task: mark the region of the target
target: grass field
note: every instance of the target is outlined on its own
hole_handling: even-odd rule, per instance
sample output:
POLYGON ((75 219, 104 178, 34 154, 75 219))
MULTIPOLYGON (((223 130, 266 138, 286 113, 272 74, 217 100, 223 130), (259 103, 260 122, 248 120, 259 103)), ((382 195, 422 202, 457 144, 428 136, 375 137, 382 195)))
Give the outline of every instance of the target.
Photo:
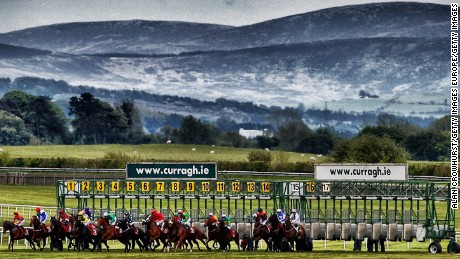
MULTIPOLYGON (((257 149, 252 149, 197 145, 162 144, 128 145, 114 144, 112 145, 53 145, 31 146, 2 146, 3 150, 8 153, 11 157, 36 158, 47 158, 68 157, 88 159, 103 158, 108 152, 122 153, 133 158, 137 161, 147 160, 164 161, 200 161, 204 162, 221 161, 248 161, 247 157, 249 152, 257 149), (191 151, 194 147, 197 151, 191 151), (209 152, 213 150, 213 155, 209 152)), ((289 162, 296 162, 307 161, 313 155, 307 154, 302 158, 299 153, 275 151, 271 151, 276 162, 277 157, 282 153, 287 155, 289 162)), ((325 157, 318 157, 318 161, 325 160, 325 157)))
MULTIPOLYGON (((445 252, 441 255, 432 255, 427 253, 427 248, 429 244, 429 239, 425 242, 419 242, 415 241, 411 243, 401 242, 388 242, 389 246, 386 253, 353 252, 353 242, 347 242, 344 250, 344 241, 326 241, 327 249, 324 241, 318 240, 314 242, 314 252, 310 253, 295 254, 285 253, 269 253, 270 258, 284 258, 293 256, 303 258, 358 258, 447 258, 447 256, 453 256, 446 253, 447 245, 447 240, 442 241, 442 245, 445 252)), ((155 253, 147 252, 141 253, 137 250, 127 254, 123 253, 121 245, 117 242, 110 244, 113 249, 110 254, 105 251, 101 253, 84 252, 83 254, 71 251, 69 252, 50 252, 48 246, 44 252, 26 250, 22 242, 15 246, 17 250, 13 253, 7 251, 6 237, 3 237, 3 244, 0 245, 0 258, 26 258, 30 257, 41 258, 82 258, 110 258, 122 256, 127 258, 150 257, 173 258, 185 256, 195 258, 201 258, 205 256, 220 256, 220 253, 199 252, 174 254, 170 253, 155 253)), ((50 206, 56 206, 55 187, 49 186, 22 186, 0 185, 0 204, 6 204, 50 206)), ((230 253, 225 253, 225 257, 230 258, 262 258, 267 256, 267 253, 261 252, 240 252, 234 251, 230 253)), ((12 217, 2 210, 1 220, 8 220, 12 217)), ((457 224, 460 222, 460 213, 456 214, 457 224)), ((69 204, 74 207, 77 204, 69 204)), ((71 202, 77 202, 73 199, 71 202)), ((365 245, 363 242, 363 250, 365 245)))

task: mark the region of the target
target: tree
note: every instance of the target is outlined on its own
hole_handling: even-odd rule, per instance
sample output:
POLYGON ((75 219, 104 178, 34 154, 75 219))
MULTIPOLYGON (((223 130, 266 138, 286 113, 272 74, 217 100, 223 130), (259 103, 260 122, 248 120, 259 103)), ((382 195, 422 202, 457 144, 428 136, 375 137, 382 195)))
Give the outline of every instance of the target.
POLYGON ((127 132, 128 143, 136 143, 134 144, 142 143, 145 133, 144 135, 143 127, 139 110, 135 106, 133 102, 129 100, 124 100, 118 108, 122 113, 122 115, 126 118, 128 127, 128 134, 127 132))
POLYGON ((269 149, 279 146, 280 142, 280 141, 278 138, 274 137, 261 136, 257 136, 256 138, 257 146, 258 147, 262 149, 268 148, 269 149))
POLYGON ((180 143, 187 144, 215 144, 217 137, 220 133, 218 129, 211 125, 202 123, 191 115, 185 117, 182 123, 178 134, 180 143))
POLYGON ((280 141, 280 146, 288 150, 293 151, 298 144, 298 143, 312 134, 311 130, 300 119, 295 121, 291 121, 281 125, 277 133, 278 137, 280 141))
POLYGON ((331 131, 327 128, 318 128, 314 133, 310 134, 297 145, 296 150, 298 152, 310 153, 319 154, 327 154, 333 150, 335 143, 336 138, 331 131))
MULTIPOLYGON (((398 146, 395 141, 387 137, 380 137, 370 134, 359 136, 350 141, 348 147, 348 151, 346 155, 346 161, 342 161, 340 162, 363 163, 402 163, 407 161, 410 156, 408 152, 402 147, 398 146)), ((340 146, 341 152, 343 152, 343 146, 340 146)))
POLYGON ((68 143, 69 133, 67 126, 67 120, 64 113, 56 104, 52 102, 50 97, 44 96, 35 96, 19 91, 11 91, 4 95, 0 102, 0 108, 14 114, 22 119, 25 125, 41 143, 53 143, 57 144, 68 143))
POLYGON ((26 128, 24 123, 22 119, 17 116, 6 111, 0 110, 0 144, 5 145, 28 145, 31 135, 26 128))
POLYGON ((288 107, 284 109, 277 107, 278 108, 273 108, 273 109, 272 113, 268 116, 268 120, 272 125, 274 129, 278 129, 284 124, 286 124, 292 122, 301 121, 302 117, 300 111, 294 108, 288 107))
POLYGON ((71 122, 74 128, 74 136, 79 143, 90 143, 94 144, 107 143, 122 143, 126 141, 128 129, 129 128, 127 120, 123 115, 120 109, 114 109, 107 103, 95 98, 91 93, 87 92, 81 94, 80 97, 72 96, 69 101, 69 115, 74 115, 74 119, 71 122))
POLYGON ((450 133, 447 131, 422 131, 409 135, 405 141, 405 145, 411 154, 413 159, 418 160, 441 161, 448 160, 450 155, 450 133))

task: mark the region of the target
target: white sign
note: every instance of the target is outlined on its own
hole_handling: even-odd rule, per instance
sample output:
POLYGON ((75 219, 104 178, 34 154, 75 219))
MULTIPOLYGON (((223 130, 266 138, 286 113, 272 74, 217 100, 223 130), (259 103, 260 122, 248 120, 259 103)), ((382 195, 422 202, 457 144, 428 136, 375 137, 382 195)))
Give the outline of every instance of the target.
POLYGON ((330 181, 337 180, 374 181, 386 181, 390 180, 399 181, 403 181, 408 180, 408 168, 407 164, 317 164, 315 167, 315 180, 323 180, 330 181))
POLYGON ((304 194, 304 186, 302 182, 290 182, 288 183, 284 183, 284 187, 285 193, 283 194, 288 195, 295 196, 299 196, 304 194))
POLYGON ((331 192, 331 184, 329 183, 322 183, 322 188, 323 192, 331 192))

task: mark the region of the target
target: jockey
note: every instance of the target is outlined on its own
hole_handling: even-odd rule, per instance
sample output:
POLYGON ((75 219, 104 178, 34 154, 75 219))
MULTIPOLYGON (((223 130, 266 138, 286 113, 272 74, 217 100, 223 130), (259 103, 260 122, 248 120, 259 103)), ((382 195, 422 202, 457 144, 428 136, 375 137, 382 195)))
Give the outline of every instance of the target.
POLYGON ((47 213, 39 207, 36 208, 37 216, 38 220, 42 223, 40 224, 45 224, 45 222, 47 218, 47 213))
POLYGON ((117 220, 116 216, 112 213, 110 213, 104 212, 103 215, 103 217, 107 219, 110 225, 115 226, 116 220, 117 220))
POLYGON ((230 229, 231 222, 230 217, 229 218, 226 214, 222 214, 221 217, 221 223, 225 225, 226 226, 229 231, 230 229))
POLYGON ((117 220, 116 216, 111 212, 111 213, 104 212, 103 214, 104 218, 106 218, 111 226, 115 226, 113 227, 121 233, 122 231, 116 224, 117 220))
POLYGON ((89 208, 90 207, 85 207, 84 212, 88 217, 91 221, 92 219, 92 214, 89 208))
POLYGON ((183 210, 179 209, 178 211, 178 215, 179 215, 182 221, 181 223, 187 228, 189 229, 191 233, 194 233, 193 228, 191 228, 191 218, 189 214, 188 213, 184 213, 183 210))
POLYGON ((77 216, 77 219, 81 221, 86 227, 90 221, 88 215, 86 214, 82 211, 80 211, 77 216))
POLYGON ((298 233, 300 229, 299 225, 300 223, 300 216, 298 212, 297 213, 296 209, 292 209, 291 212, 290 217, 289 217, 292 224, 296 230, 298 233))
POLYGON ((174 216, 173 219, 175 219, 177 221, 181 221, 181 219, 180 215, 176 212, 175 214, 174 212, 174 216))
MULTIPOLYGON (((25 230, 23 226, 25 224, 25 220, 24 218, 19 212, 15 211, 14 211, 13 215, 12 223, 18 227, 21 233, 21 235, 23 235, 25 234, 25 230)), ((27 232, 26 233, 27 235, 27 232)))
POLYGON ((262 208, 258 208, 257 213, 258 216, 260 216, 260 223, 264 225, 266 224, 266 222, 268 219, 266 212, 265 211, 264 212, 262 208))
POLYGON ((151 211, 151 215, 149 216, 150 220, 156 223, 156 225, 162 228, 163 228, 164 217, 162 213, 157 211, 156 209, 152 209, 151 211))
POLYGON ((65 209, 60 209, 59 212, 59 222, 63 223, 70 233, 71 229, 70 227, 69 229, 68 222, 69 224, 69 220, 68 216, 64 210, 65 209))
POLYGON ((284 225, 285 224, 285 220, 286 216, 284 212, 280 209, 277 209, 277 217, 280 222, 284 225))
POLYGON ((209 217, 208 217, 210 222, 211 222, 212 225, 216 225, 216 224, 218 221, 217 217, 213 214, 215 213, 210 212, 212 213, 209 213, 209 217))
POLYGON ((129 212, 127 212, 124 214, 124 218, 123 221, 126 222, 127 225, 130 226, 134 224, 134 221, 132 217, 129 212))

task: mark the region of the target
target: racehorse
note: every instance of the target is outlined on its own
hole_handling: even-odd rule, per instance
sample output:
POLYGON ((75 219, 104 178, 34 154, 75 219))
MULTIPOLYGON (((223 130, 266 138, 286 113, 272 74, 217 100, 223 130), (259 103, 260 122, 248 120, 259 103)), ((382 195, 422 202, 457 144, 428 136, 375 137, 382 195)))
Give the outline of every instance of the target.
POLYGON ((231 246, 230 245, 230 240, 234 240, 238 247, 239 252, 240 251, 239 240, 239 234, 229 229, 228 228, 222 221, 220 221, 217 226, 217 230, 215 235, 215 239, 219 244, 219 250, 224 250, 229 251, 231 246))
POLYGON ((33 249, 36 250, 35 244, 32 241, 32 230, 28 230, 28 234, 27 231, 23 234, 21 234, 21 231, 18 226, 14 225, 11 221, 4 221, 2 225, 3 229, 3 234, 5 234, 7 230, 9 233, 10 238, 8 246, 8 250, 12 249, 10 250, 13 252, 14 243, 16 240, 25 239, 28 241, 33 249))
POLYGON ((97 226, 102 227, 102 236, 99 245, 100 245, 102 241, 106 246, 108 252, 109 251, 109 247, 107 243, 108 240, 117 240, 126 246, 125 247, 124 252, 129 252, 130 248, 130 244, 131 236, 133 231, 129 228, 125 231, 120 232, 113 226, 109 224, 108 219, 103 217, 99 217, 97 220, 97 226))
POLYGON ((255 219, 255 221, 253 231, 253 238, 255 242, 255 247, 257 250, 258 246, 258 242, 262 239, 264 240, 267 245, 267 249, 264 251, 272 250, 271 242, 269 241, 270 237, 270 229, 265 224, 264 226, 261 222, 260 223, 261 219, 259 214, 255 219))
POLYGON ((93 245, 92 252, 96 249, 101 252, 101 247, 100 240, 102 236, 101 230, 96 228, 97 227, 90 223, 86 226, 81 220, 77 219, 74 224, 74 227, 71 232, 76 242, 75 246, 76 246, 79 252, 82 250, 84 251, 90 243, 93 245))
POLYGON ((268 219, 268 221, 271 225, 272 229, 271 230, 270 235, 273 241, 273 247, 275 251, 283 251, 282 246, 281 248, 282 239, 285 237, 283 227, 276 214, 272 214, 268 219))
POLYGON ((157 226, 156 222, 147 220, 148 221, 144 221, 141 223, 146 225, 146 229, 148 242, 149 245, 154 244, 154 246, 155 247, 151 248, 153 253, 157 247, 160 246, 160 240, 163 244, 163 247, 161 251, 163 252, 166 247, 170 248, 170 242, 166 241, 170 239, 170 235, 171 231, 169 231, 169 226, 168 228, 169 221, 165 219, 162 223, 164 227, 162 228, 157 226))
POLYGON ((71 231, 73 227, 72 223, 70 219, 66 226, 63 222, 59 222, 59 221, 56 217, 52 216, 50 218, 52 236, 54 236, 56 241, 59 242, 59 250, 62 251, 62 242, 66 237, 69 241, 68 249, 69 251, 72 246, 76 247, 75 243, 74 242, 74 236, 73 236, 71 231))
POLYGON ((285 222, 284 234, 291 247, 291 251, 294 247, 294 241, 296 245, 296 250, 297 252, 301 251, 305 251, 305 229, 301 226, 299 224, 299 230, 301 231, 297 232, 297 231, 293 225, 292 225, 289 217, 286 217, 285 222))
POLYGON ((124 231, 125 231, 129 228, 133 229, 132 230, 132 233, 131 238, 132 244, 131 249, 135 249, 135 243, 137 243, 141 252, 143 249, 148 250, 148 248, 149 250, 147 241, 146 234, 141 228, 136 227, 133 225, 128 225, 126 221, 124 220, 117 220, 117 221, 116 225, 124 231))
POLYGON ((38 218, 34 215, 31 220, 30 225, 33 226, 33 231, 32 240, 37 243, 38 246, 41 252, 43 250, 46 244, 46 238, 50 236, 52 234, 46 226, 40 222, 38 218), (43 247, 40 246, 42 240, 43 242, 43 247))
POLYGON ((182 224, 175 218, 173 218, 173 219, 169 221, 169 225, 170 229, 175 230, 177 231, 175 237, 171 231, 170 236, 171 237, 170 242, 175 242, 173 241, 177 240, 177 243, 175 248, 175 252, 177 252, 177 249, 183 245, 187 239, 188 240, 194 242, 197 246, 199 251, 202 251, 197 240, 197 239, 201 241, 206 247, 209 252, 211 250, 205 241, 205 236, 198 228, 194 227, 190 227, 191 230, 192 228, 194 233, 190 233, 190 230, 182 224))

